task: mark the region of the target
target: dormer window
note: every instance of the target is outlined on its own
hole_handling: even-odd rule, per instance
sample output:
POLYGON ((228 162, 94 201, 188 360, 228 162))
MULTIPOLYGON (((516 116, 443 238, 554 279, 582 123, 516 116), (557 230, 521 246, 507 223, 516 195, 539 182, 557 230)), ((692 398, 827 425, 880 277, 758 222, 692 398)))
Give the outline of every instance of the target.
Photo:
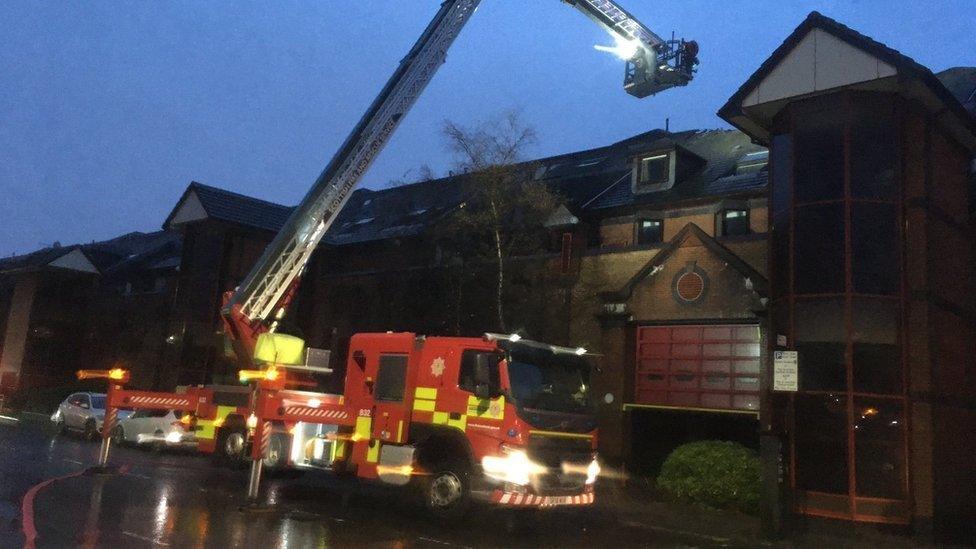
POLYGON ((675 149, 659 150, 643 153, 633 158, 631 177, 632 183, 632 192, 637 193, 644 193, 666 191, 674 185, 678 175, 677 164, 677 154, 675 149))
POLYGON ((639 162, 639 168, 638 185, 642 187, 645 186, 655 186, 668 183, 670 179, 671 169, 671 156, 669 152, 655 154, 641 158, 639 162))

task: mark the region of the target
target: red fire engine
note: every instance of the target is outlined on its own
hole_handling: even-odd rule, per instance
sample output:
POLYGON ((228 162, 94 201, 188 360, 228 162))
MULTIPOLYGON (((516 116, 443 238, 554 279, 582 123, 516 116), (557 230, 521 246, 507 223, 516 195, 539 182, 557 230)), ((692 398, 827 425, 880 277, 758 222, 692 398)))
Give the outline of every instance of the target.
MULTIPOLYGON (((254 382, 246 417, 240 407, 221 409, 209 388, 190 388, 179 409, 194 411, 204 448, 229 456, 249 446, 251 458, 250 498, 256 498, 264 463, 346 471, 363 478, 421 487, 425 504, 437 514, 459 513, 471 496, 480 496, 500 505, 543 506, 591 503, 597 474, 595 421, 590 409, 589 374, 583 350, 522 340, 519 336, 487 334, 482 338, 424 337, 409 333, 359 334, 351 337, 342 396, 311 391, 311 376, 327 372, 327 365, 316 362, 322 350, 306 349, 302 340, 276 332, 311 256, 360 179, 446 58, 445 54, 481 0, 446 0, 401 64, 241 285, 226 297, 223 313, 224 326, 243 365, 241 380, 254 382)), ((691 81, 699 50, 694 42, 661 39, 611 0, 566 0, 614 36, 618 46, 609 49, 626 60, 624 89, 639 98, 691 81)), ((109 411, 136 406, 119 385, 109 389, 109 411)))

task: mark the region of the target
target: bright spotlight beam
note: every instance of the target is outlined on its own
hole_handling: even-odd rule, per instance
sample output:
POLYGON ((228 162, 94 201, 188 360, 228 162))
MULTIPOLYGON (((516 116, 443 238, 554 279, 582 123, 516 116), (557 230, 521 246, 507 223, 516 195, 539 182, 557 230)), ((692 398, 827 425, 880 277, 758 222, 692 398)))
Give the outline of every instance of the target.
POLYGON ((616 46, 595 45, 594 47, 596 50, 613 54, 624 60, 631 60, 643 46, 639 39, 626 40, 615 36, 616 46))

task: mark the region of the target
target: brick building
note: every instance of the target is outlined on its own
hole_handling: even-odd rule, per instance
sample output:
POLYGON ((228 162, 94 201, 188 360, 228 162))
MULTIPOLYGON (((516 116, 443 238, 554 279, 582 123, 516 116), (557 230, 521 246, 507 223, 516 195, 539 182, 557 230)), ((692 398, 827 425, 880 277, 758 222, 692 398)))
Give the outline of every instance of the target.
POLYGON ((163 367, 162 346, 169 310, 169 296, 179 264, 180 243, 175 234, 160 231, 153 233, 132 233, 106 241, 70 246, 55 245, 26 255, 0 259, 0 395, 15 396, 14 403, 29 404, 26 397, 46 388, 69 386, 77 369, 104 366, 118 363, 143 365, 134 371, 135 381, 150 387, 163 367))

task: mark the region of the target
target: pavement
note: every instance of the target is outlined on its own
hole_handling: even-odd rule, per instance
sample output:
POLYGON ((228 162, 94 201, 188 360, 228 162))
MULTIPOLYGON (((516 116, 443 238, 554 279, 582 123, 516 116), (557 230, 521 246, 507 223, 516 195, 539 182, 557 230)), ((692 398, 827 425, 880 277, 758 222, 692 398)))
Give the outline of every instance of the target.
POLYGON ((93 474, 90 470, 97 458, 98 444, 68 435, 54 435, 45 418, 23 416, 20 421, 0 421, 0 547, 333 547, 608 547, 752 547, 764 545, 853 547, 908 544, 904 538, 852 537, 843 532, 833 539, 824 537, 818 528, 787 542, 772 544, 760 539, 758 519, 751 516, 653 501, 645 491, 608 481, 597 486, 597 504, 587 508, 566 508, 518 514, 477 505, 464 519, 449 521, 429 519, 402 491, 312 470, 297 478, 264 479, 258 506, 248 507, 245 495, 248 473, 211 466, 209 458, 193 454, 156 453, 133 448, 112 448, 110 462, 120 466, 113 474, 93 474))

